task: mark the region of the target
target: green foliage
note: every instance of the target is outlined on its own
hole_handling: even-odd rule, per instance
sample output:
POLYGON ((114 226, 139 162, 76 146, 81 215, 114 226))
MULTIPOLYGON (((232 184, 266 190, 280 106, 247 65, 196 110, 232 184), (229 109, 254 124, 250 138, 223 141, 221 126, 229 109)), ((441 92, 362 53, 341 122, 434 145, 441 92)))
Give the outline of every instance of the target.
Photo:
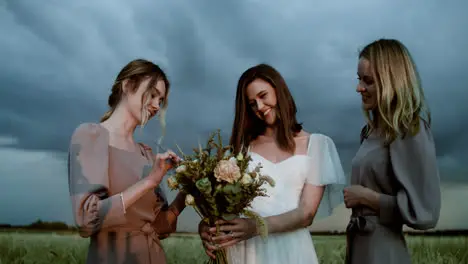
MULTIPOLYGON (((199 147, 193 149, 194 153, 191 155, 186 155, 181 151, 183 160, 176 169, 176 174, 168 179, 168 186, 173 190, 177 189, 187 193, 186 204, 193 207, 203 220, 213 226, 217 220, 221 218, 229 220, 247 213, 247 209, 255 198, 259 196, 266 196, 266 191, 262 186, 265 182, 274 187, 274 180, 265 175, 260 175, 260 164, 253 170, 249 172, 249 165, 252 160, 248 153, 245 157, 241 152, 237 154, 233 153, 231 146, 224 146, 221 137, 220 130, 211 134, 204 149, 199 143, 199 147)), ((209 264, 213 263, 222 264, 227 263, 226 256, 224 250, 216 250, 215 254, 220 257, 215 260, 209 260, 209 264)), ((256 215, 255 219, 258 225, 262 227, 266 226, 262 217, 256 215)), ((268 230, 265 228, 260 228, 262 237, 266 236, 268 230)), ((218 231, 220 226, 216 225, 218 231)))
MULTIPOLYGON (((75 234, 62 235, 47 233, 39 234, 29 233, 2 232, 0 236, 0 264, 84 264, 89 240, 82 238, 75 234)), ((468 263, 468 236, 449 237, 445 236, 434 237, 430 236, 406 236, 412 257, 413 264, 453 264, 468 263)), ((198 235, 175 235, 162 241, 169 264, 204 263, 209 259, 205 254, 198 235)), ((341 236, 313 236, 313 240, 320 263, 335 264, 344 264, 345 248, 345 238, 341 236)))
POLYGON ((232 153, 232 146, 224 146, 221 138, 220 129, 209 136, 205 148, 199 144, 198 148, 193 148, 193 155, 186 155, 179 149, 182 155, 183 160, 176 169, 175 175, 168 179, 168 185, 171 189, 184 191, 189 194, 187 204, 193 206, 203 219, 205 219, 212 224, 219 218, 227 219, 231 219, 235 216, 242 215, 256 197, 261 196, 267 196, 265 188, 263 186, 264 182, 274 187, 274 180, 265 175, 260 175, 260 170, 261 166, 259 163, 253 171, 249 171, 249 165, 252 160, 250 156, 239 153, 232 153))

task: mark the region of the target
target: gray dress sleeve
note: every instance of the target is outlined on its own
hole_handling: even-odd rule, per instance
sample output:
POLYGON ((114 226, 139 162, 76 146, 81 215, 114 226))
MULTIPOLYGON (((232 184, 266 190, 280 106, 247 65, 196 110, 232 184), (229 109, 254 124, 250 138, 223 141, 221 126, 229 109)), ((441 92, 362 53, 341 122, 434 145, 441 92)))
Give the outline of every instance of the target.
POLYGON ((391 143, 389 147, 391 165, 395 178, 396 182, 399 187, 396 195, 391 195, 381 194, 380 199, 380 222, 383 224, 391 224, 396 222, 400 222, 414 229, 425 230, 436 227, 440 214, 441 202, 440 181, 436 157, 435 147, 433 137, 429 127, 421 120, 419 130, 417 134, 413 136, 408 136, 403 139, 398 139, 391 143))
POLYGON ((73 133, 69 149, 68 170, 68 175, 70 196, 72 204, 75 222, 82 237, 89 237, 103 228, 119 225, 126 222, 122 201, 119 194, 110 195, 109 186, 108 163, 109 165, 108 145, 109 139, 107 131, 98 124, 82 124, 73 133))

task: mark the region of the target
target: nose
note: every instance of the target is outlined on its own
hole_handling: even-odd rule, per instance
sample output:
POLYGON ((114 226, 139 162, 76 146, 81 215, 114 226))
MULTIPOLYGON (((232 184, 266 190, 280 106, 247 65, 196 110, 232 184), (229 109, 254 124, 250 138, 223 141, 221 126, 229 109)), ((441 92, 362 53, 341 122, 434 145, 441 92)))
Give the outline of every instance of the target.
POLYGON ((365 92, 366 90, 364 87, 359 84, 358 83, 356 90, 356 92, 361 93, 365 92))
POLYGON ((160 104, 158 99, 156 98, 152 100, 151 103, 151 107, 156 110, 158 111, 160 108, 160 104))
POLYGON ((257 106, 257 110, 260 111, 261 111, 264 106, 263 102, 259 100, 256 101, 257 106))

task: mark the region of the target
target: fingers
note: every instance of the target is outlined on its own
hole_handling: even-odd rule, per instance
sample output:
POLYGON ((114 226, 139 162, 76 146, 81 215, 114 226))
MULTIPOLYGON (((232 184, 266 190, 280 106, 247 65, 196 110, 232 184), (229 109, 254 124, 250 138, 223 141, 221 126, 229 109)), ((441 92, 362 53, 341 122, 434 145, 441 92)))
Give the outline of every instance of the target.
POLYGON ((357 206, 358 206, 359 203, 358 202, 356 199, 345 199, 344 201, 346 209, 347 208, 353 208, 357 206))
POLYGON ((200 234, 201 239, 205 241, 211 242, 212 241, 212 237, 211 236, 208 232, 203 232, 203 230, 200 234))
POLYGON ((220 225, 230 224, 231 221, 228 221, 220 219, 221 220, 218 220, 214 223, 220 225))
POLYGON ((240 242, 242 240, 240 239, 236 239, 220 244, 219 245, 220 248, 226 248, 234 245, 240 242))
POLYGON ((167 160, 170 160, 172 164, 171 165, 175 163, 179 163, 181 160, 181 158, 171 150, 169 150, 164 153, 159 153, 155 155, 155 160, 157 160, 161 164, 165 164, 167 160), (163 161, 165 162, 160 162, 163 161))
MULTIPOLYGON (((219 226, 219 231, 222 232, 227 232, 238 231, 241 229, 236 225, 223 225, 219 226)), ((208 231, 212 233, 215 234, 217 233, 217 228, 215 227, 211 227, 208 231)))
POLYGON ((206 248, 205 252, 210 258, 215 259, 216 259, 216 257, 213 252, 214 251, 211 251, 207 249, 206 248))
POLYGON ((216 257, 213 253, 213 251, 217 250, 218 248, 209 242, 205 240, 202 240, 202 244, 205 249, 205 252, 210 258, 215 259, 216 259, 216 257))
MULTIPOLYGON (((246 226, 245 222, 246 220, 241 218, 237 218, 229 221, 221 220, 219 220, 216 222, 219 226, 219 231, 226 232, 240 231, 244 230, 246 226)), ((216 227, 211 227, 209 231, 212 233, 216 233, 217 232, 216 227)))
POLYGON ((175 161, 180 161, 180 157, 174 152, 171 150, 169 150, 165 153, 168 153, 171 158, 175 161))
POLYGON ((205 249, 212 252, 218 249, 217 246, 213 245, 213 244, 206 241, 202 241, 203 245, 205 249))
POLYGON ((216 256, 211 252, 207 250, 205 250, 205 252, 210 258, 215 259, 216 259, 216 256))
POLYGON ((241 235, 243 233, 237 232, 233 232, 231 233, 225 234, 213 237, 212 236, 212 241, 218 244, 220 243, 224 243, 226 241, 230 241, 236 239, 238 239, 241 235))

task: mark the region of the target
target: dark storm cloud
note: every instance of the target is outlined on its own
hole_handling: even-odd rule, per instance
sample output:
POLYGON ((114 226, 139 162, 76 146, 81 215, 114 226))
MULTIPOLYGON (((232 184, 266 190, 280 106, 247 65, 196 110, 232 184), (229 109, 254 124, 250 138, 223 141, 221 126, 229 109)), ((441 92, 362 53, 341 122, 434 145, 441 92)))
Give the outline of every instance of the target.
MULTIPOLYGON (((405 2, 372 1, 329 3, 310 3, 306 1, 289 4, 284 0, 266 5, 264 1, 227 2, 199 1, 179 1, 163 2, 145 1, 57 2, 9 1, 0 7, 0 31, 5 37, 0 42, 0 55, 7 63, 0 64, 0 135, 15 136, 18 140, 16 147, 20 149, 66 151, 70 134, 80 122, 96 122, 106 109, 107 97, 113 80, 122 66, 130 60, 139 57, 150 59, 161 65, 167 72, 173 85, 167 119, 168 131, 164 144, 173 149, 175 141, 188 152, 200 137, 202 142, 210 132, 220 127, 227 141, 233 119, 235 91, 237 80, 242 72, 252 65, 263 62, 272 64, 285 76, 299 108, 298 117, 308 131, 323 133, 332 137, 339 149, 345 169, 349 169, 351 159, 359 145, 359 132, 364 121, 359 107, 360 99, 355 92, 356 58, 358 51, 368 42, 381 37, 394 37, 402 40, 411 50, 419 67, 428 99, 434 116, 434 132, 442 165, 454 171, 459 171, 468 148, 468 136, 465 132, 468 127, 468 105, 464 102, 468 95, 468 77, 463 71, 468 68, 467 35, 463 34, 468 24, 461 10, 466 9, 467 3, 458 1, 438 5, 420 0, 409 5, 405 2)), ((152 122, 140 137, 150 144, 159 136, 158 122, 152 122)))

